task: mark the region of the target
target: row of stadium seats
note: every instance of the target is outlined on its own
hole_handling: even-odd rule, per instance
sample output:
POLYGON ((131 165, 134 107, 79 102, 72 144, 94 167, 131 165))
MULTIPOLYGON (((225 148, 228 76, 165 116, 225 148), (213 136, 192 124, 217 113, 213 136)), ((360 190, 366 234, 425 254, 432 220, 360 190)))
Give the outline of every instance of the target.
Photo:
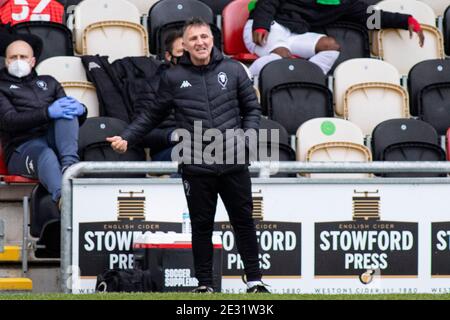
MULTIPOLYGON (((433 9, 436 16, 443 16, 446 9, 450 4, 450 0, 418 0, 425 3, 433 9)), ((209 6, 213 12, 217 16, 221 16, 223 10, 232 0, 199 0, 209 6)), ((157 3, 160 0, 127 0, 134 4, 138 9, 141 15, 142 16, 146 16, 153 5, 157 3)), ((69 9, 78 4, 83 0, 57 0, 63 4, 66 9, 66 12, 71 10, 69 9)), ((377 4, 380 0, 361 0, 371 5, 377 4)))
POLYGON ((429 60, 421 62, 412 68, 409 74, 407 84, 401 85, 399 73, 395 67, 384 61, 366 58, 348 60, 339 65, 334 72, 332 92, 326 85, 327 79, 316 65, 305 60, 293 59, 284 59, 271 62, 263 68, 258 82, 261 95, 261 103, 263 114, 283 125, 290 135, 294 135, 300 125, 310 119, 320 117, 331 117, 335 114, 358 125, 366 136, 371 134, 376 125, 385 120, 396 118, 409 118, 410 114, 429 123, 437 130, 440 135, 444 135, 450 126, 450 106, 449 102, 450 86, 450 60, 429 60))
MULTIPOLYGON (((75 53, 81 55, 109 55, 111 61, 128 56, 145 56, 151 53, 161 57, 164 50, 163 44, 168 31, 181 26, 185 20, 193 16, 199 16, 212 25, 215 36, 216 46, 221 47, 223 42, 224 53, 238 60, 245 62, 252 62, 256 57, 248 53, 243 43, 242 36, 243 25, 248 18, 248 0, 236 0, 229 3, 222 12, 220 30, 214 23, 214 13, 208 6, 197 0, 162 0, 153 5, 149 11, 148 30, 141 24, 141 13, 135 5, 125 0, 84 0, 75 6, 69 28, 48 22, 26 22, 15 25, 13 29, 20 33, 35 33, 45 40, 44 51, 41 60, 51 56, 68 55, 75 53), (76 44, 72 48, 72 41, 76 44)), ((314 31, 326 33, 336 38, 343 50, 336 65, 351 58, 370 57, 371 53, 396 66, 401 75, 406 75, 412 66, 421 61, 431 59, 444 58, 444 48, 443 39, 450 39, 450 31, 443 37, 436 27, 436 14, 427 4, 414 0, 386 0, 378 3, 379 8, 387 10, 413 14, 422 24, 426 38, 424 47, 419 49, 417 38, 409 39, 409 31, 397 30, 383 30, 372 35, 372 49, 369 44, 369 36, 366 29, 356 25, 347 23, 334 24, 314 31)))
MULTIPOLYGON (((364 134, 358 126, 348 121, 335 118, 317 118, 306 122, 297 130, 297 161, 315 161, 326 162, 335 161, 358 162, 383 161, 446 161, 445 151, 440 147, 438 134, 433 127, 423 121, 412 119, 391 119, 378 124, 373 131, 372 136, 371 148, 364 146, 364 134)), ((370 174, 311 174, 310 177, 370 177, 370 174)), ((411 176, 420 177, 444 176, 440 174, 407 174, 392 173, 381 175, 387 177, 406 177, 411 176)))
MULTIPOLYGON (((417 35, 410 39, 408 31, 392 29, 382 30, 372 34, 372 48, 369 44, 369 37, 365 28, 349 23, 338 23, 313 31, 325 33, 336 38, 341 48, 341 55, 336 65, 348 59, 360 57, 369 57, 371 53, 396 66, 401 75, 406 75, 411 67, 421 61, 431 59, 444 58, 444 46, 442 34, 436 26, 436 16, 434 12, 427 4, 414 0, 385 0, 376 4, 382 10, 411 14, 421 23, 426 39, 424 46, 419 49, 417 35)), ((246 61, 253 61, 256 57, 248 53, 242 39, 242 29, 248 17, 248 10, 246 10, 249 0, 236 0, 229 4, 222 13, 222 31, 224 42, 224 52, 237 60, 246 61)))
MULTIPOLYGON (((316 118, 307 121, 300 126, 296 133, 296 152, 289 147, 290 138, 285 129, 278 122, 262 118, 261 129, 279 129, 279 139, 274 142, 271 131, 266 138, 260 136, 259 144, 268 141, 268 147, 279 151, 279 161, 336 162, 334 161, 355 162, 384 161, 446 161, 446 152, 440 145, 439 136, 434 128, 424 121, 412 119, 391 119, 382 122, 375 127, 372 134, 371 144, 367 146, 364 133, 358 126, 347 120, 336 118, 316 118)), ((13 184, 34 184, 38 181, 8 174, 2 153, 0 151, 0 179, 2 183, 13 184)), ((392 177, 411 176, 406 174, 384 174, 381 176, 392 177)), ((330 177, 330 175, 308 175, 312 177, 330 177)), ((450 143, 450 130, 447 130, 447 143, 450 143)), ((450 160, 450 147, 447 146, 447 159, 450 160)), ((332 174, 331 177, 349 177, 348 175, 340 175, 332 174)), ((355 176, 364 177, 368 177, 372 175, 365 174, 355 176)), ((413 174, 412 176, 433 176, 431 175, 413 174)), ((80 142, 83 138, 83 126, 80 135, 80 142)), ((355 177, 352 173, 350 177, 355 177)))
MULTIPOLYGON (((395 67, 381 60, 364 58, 349 60, 341 64, 334 72, 333 92, 326 85, 327 79, 316 65, 307 61, 298 59, 285 59, 272 62, 263 68, 259 81, 259 89, 263 114, 283 125, 290 135, 294 135, 301 124, 312 118, 337 116, 352 121, 362 129, 365 135, 370 135, 377 124, 390 118, 409 118, 410 114, 432 124, 440 135, 444 135, 450 125, 450 106, 447 102, 450 94, 450 60, 427 60, 416 65, 409 74, 407 89, 400 84, 400 76, 395 67)), ((96 117, 100 115, 96 90, 93 84, 88 81, 80 57, 54 57, 41 62, 36 69, 39 74, 49 74, 56 78, 63 86, 67 94, 75 97, 87 106, 89 117, 96 117)))
MULTIPOLYGON (((129 0, 127 1, 135 5, 138 9, 141 16, 147 16, 149 11, 156 3, 161 0, 129 0)), ((214 14, 215 15, 221 15, 222 11, 226 5, 233 1, 231 0, 199 0, 209 6, 214 14)), ((66 13, 70 8, 79 4, 83 0, 59 0, 59 2, 63 4, 66 9, 66 13)), ((183 0, 179 1, 182 2, 183 0)))

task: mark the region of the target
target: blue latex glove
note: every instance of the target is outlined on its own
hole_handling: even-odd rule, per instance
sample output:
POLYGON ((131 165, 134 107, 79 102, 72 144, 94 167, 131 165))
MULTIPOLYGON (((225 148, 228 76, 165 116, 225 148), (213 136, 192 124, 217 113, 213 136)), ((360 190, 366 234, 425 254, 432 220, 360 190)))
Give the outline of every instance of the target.
POLYGON ((86 112, 86 108, 76 99, 72 97, 68 96, 66 101, 70 102, 70 105, 68 109, 66 106, 66 112, 64 112, 68 115, 77 116, 81 116, 86 112))
POLYGON ((67 119, 72 120, 73 118, 72 112, 76 111, 76 106, 73 105, 73 100, 67 97, 64 97, 57 100, 51 104, 48 108, 48 113, 50 118, 53 119, 58 119, 63 118, 67 119))

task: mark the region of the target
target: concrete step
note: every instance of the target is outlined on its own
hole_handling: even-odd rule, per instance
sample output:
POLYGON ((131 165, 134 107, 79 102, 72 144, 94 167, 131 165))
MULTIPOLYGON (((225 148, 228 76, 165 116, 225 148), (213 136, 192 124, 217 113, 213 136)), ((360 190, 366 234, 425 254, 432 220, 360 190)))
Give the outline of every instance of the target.
POLYGON ((31 292, 33 288, 33 283, 31 279, 27 278, 0 278, 0 292, 18 292, 16 291, 25 292, 31 292))
MULTIPOLYGON (((32 280, 32 293, 43 293, 60 292, 60 269, 58 263, 50 262, 45 264, 39 263, 32 263, 28 265, 28 272, 24 275, 21 264, 15 263, 0 264, 0 279, 14 279, 27 278, 32 280)), ((1 300, 1 294, 0 296, 0 302, 1 300)))
POLYGON ((0 202, 0 219, 4 221, 4 241, 5 245, 15 245, 20 246, 22 245, 23 231, 23 207, 21 202, 0 202))
POLYGON ((11 262, 21 262, 21 256, 22 252, 21 251, 21 247, 17 246, 5 246, 3 251, 0 255, 0 263, 11 262))
POLYGON ((23 278, 24 276, 22 268, 22 265, 18 263, 8 263, 4 264, 0 264, 0 278, 23 278))
POLYGON ((20 202, 22 201, 24 196, 26 196, 30 197, 32 189, 33 189, 34 185, 32 184, 17 184, 13 185, 9 184, 0 184, 0 190, 1 188, 0 197, 0 202, 20 202))
POLYGON ((22 245, 23 229, 23 196, 30 196, 33 185, 0 185, 0 220, 4 220, 4 243, 8 245, 15 245, 20 246, 22 245))

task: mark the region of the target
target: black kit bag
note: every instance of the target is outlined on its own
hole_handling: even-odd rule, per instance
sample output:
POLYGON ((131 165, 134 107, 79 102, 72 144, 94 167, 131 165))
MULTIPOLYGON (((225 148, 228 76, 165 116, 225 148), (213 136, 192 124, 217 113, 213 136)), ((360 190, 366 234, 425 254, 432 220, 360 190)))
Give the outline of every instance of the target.
POLYGON ((96 292, 162 292, 162 279, 158 281, 157 277, 152 277, 150 270, 137 270, 139 269, 125 270, 114 269, 106 271, 100 275, 97 276, 96 288, 96 292))

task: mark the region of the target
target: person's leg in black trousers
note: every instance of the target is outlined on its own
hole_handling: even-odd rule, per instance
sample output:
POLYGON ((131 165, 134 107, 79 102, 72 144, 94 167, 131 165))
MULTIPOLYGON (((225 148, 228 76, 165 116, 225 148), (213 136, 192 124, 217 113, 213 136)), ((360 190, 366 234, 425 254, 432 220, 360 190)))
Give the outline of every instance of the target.
POLYGON ((213 250, 212 237, 214 226, 214 219, 216 210, 218 190, 217 189, 217 182, 218 180, 216 176, 198 175, 183 175, 183 185, 188 205, 192 229, 192 248, 194 260, 195 274, 200 286, 204 286, 213 287, 212 267, 213 263, 213 250))
POLYGON ((248 169, 245 170, 220 176, 218 186, 218 191, 227 211, 229 218, 234 230, 238 251, 244 263, 245 273, 247 277, 247 281, 257 281, 261 280, 261 273, 259 265, 259 249, 257 241, 255 225, 252 216, 253 206, 250 175, 248 169))

